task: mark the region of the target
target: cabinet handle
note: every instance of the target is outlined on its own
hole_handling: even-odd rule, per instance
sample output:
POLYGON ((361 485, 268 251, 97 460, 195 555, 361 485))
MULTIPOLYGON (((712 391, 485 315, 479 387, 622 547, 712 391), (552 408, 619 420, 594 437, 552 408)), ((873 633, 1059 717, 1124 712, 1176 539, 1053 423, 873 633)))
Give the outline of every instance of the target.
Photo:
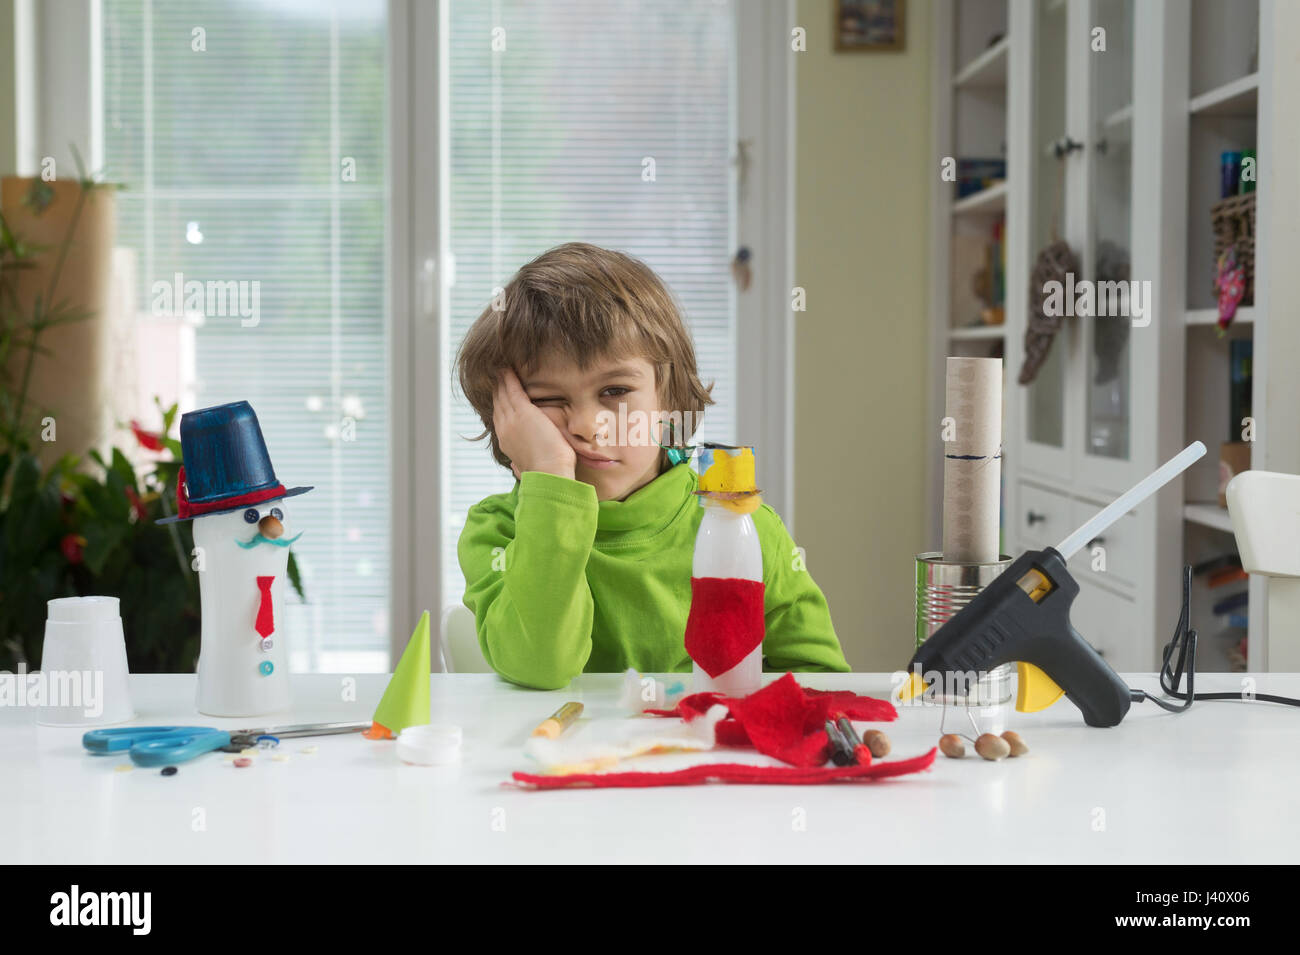
POLYGON ((1032 527, 1035 523, 1044 522, 1047 520, 1047 515, 1037 513, 1031 510, 1027 513, 1027 522, 1032 527))
POLYGON ((1084 149, 1084 144, 1074 140, 1067 135, 1049 143, 1046 152, 1059 160, 1069 155, 1070 153, 1084 149))

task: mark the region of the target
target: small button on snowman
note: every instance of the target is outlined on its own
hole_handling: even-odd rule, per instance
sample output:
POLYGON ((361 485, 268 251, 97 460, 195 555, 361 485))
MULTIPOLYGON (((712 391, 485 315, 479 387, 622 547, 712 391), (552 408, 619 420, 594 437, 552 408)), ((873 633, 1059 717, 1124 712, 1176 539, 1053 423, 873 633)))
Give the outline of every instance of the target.
POLYGON ((193 519, 201 604, 201 646, 198 667, 198 710, 211 716, 252 717, 288 710, 290 704, 286 645, 277 629, 282 623, 289 548, 302 534, 294 534, 286 500, 311 490, 310 486, 287 489, 276 479, 255 412, 246 400, 183 414, 180 427, 183 462, 179 477, 177 517, 160 519, 159 523, 193 519))

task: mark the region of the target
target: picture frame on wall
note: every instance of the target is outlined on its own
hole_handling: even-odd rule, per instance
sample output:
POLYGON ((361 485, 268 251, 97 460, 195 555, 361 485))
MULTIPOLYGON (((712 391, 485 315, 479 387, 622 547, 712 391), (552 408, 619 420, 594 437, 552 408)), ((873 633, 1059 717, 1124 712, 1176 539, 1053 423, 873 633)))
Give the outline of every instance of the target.
POLYGON ((834 8, 835 20, 834 25, 835 51, 900 51, 904 49, 905 0, 835 0, 834 8))

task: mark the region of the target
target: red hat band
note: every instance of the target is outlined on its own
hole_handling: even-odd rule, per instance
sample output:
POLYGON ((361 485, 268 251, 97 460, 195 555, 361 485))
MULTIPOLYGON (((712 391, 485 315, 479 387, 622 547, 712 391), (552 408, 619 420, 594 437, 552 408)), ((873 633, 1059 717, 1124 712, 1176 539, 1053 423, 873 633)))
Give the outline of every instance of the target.
POLYGON ((185 470, 182 464, 178 473, 177 499, 178 503, 178 516, 183 519, 221 511, 233 510, 246 505, 253 505, 285 496, 286 490, 282 484, 248 493, 205 502, 193 505, 189 500, 185 482, 185 470))

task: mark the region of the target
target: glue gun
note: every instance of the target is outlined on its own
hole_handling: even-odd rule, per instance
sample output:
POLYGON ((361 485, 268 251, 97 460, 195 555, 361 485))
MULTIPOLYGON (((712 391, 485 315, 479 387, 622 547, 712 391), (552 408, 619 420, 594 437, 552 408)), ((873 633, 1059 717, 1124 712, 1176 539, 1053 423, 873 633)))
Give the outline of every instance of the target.
POLYGON ((966 693, 973 676, 1015 661, 1018 673, 1017 711, 1034 712, 1047 708, 1065 695, 1081 710, 1087 724, 1101 727, 1116 726, 1128 712, 1134 693, 1071 625, 1070 609, 1080 587, 1067 570, 1066 561, 1087 543, 1206 453, 1205 446, 1198 440, 1110 504, 1055 547, 1025 552, 923 643, 908 666, 910 676, 900 695, 905 702, 923 692, 930 678, 953 679, 955 693, 966 693))

